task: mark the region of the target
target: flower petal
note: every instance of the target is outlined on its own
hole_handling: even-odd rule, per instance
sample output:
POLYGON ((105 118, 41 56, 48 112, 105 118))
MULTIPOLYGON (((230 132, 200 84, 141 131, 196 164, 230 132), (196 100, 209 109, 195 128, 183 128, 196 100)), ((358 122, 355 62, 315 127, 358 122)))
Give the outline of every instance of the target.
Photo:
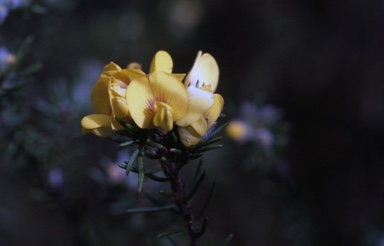
POLYGON ((173 126, 173 112, 172 108, 168 105, 164 103, 160 102, 156 102, 155 105, 155 114, 153 119, 153 123, 156 127, 160 127, 161 128, 165 131, 169 131, 172 130, 173 126))
POLYGON ((131 80, 130 74, 129 73, 127 69, 126 69, 119 71, 114 74, 113 75, 114 78, 122 83, 127 84, 125 85, 129 85, 129 84, 131 80))
POLYGON ((91 102, 93 110, 96 114, 104 114, 109 115, 111 111, 110 109, 109 102, 109 94, 108 89, 109 83, 111 78, 104 75, 101 75, 96 83, 93 88, 91 94, 91 102))
POLYGON ((199 118, 203 116, 206 111, 213 105, 214 101, 213 95, 211 92, 207 91, 191 86, 187 88, 189 100, 189 103, 187 111, 183 117, 175 123, 180 126, 187 126, 198 120, 199 118))
POLYGON ((149 81, 153 94, 155 101, 163 102, 169 105, 173 110, 173 118, 175 121, 183 117, 187 109, 188 105, 188 94, 186 89, 183 84, 178 81, 176 77, 171 74, 159 71, 151 73, 149 77, 149 81))
POLYGON ((177 74, 173 73, 172 75, 178 80, 181 82, 182 82, 186 74, 177 74))
POLYGON ((208 123, 208 129, 212 127, 212 126, 216 121, 220 115, 224 104, 224 100, 222 96, 219 94, 214 94, 214 103, 213 105, 204 115, 208 123))
POLYGON ((125 73, 133 79, 139 76, 146 76, 146 75, 143 71, 138 69, 133 69, 135 70, 124 70, 125 73))
POLYGON ((159 50, 155 55, 152 60, 150 68, 150 73, 151 73, 155 71, 161 71, 169 73, 171 73, 173 68, 173 62, 171 56, 165 51, 159 50))
POLYGON ((110 137, 114 135, 116 133, 109 127, 99 127, 101 128, 97 128, 90 131, 97 136, 102 137, 110 137))
POLYGON ((110 63, 104 66, 103 73, 104 74, 108 76, 110 76, 119 71, 121 71, 121 69, 118 65, 113 62, 110 62, 110 63))
POLYGON ((132 118, 137 125, 141 128, 147 128, 151 125, 153 116, 154 99, 152 91, 147 77, 140 76, 132 80, 126 91, 126 101, 128 106, 128 110, 132 118))
POLYGON ((195 131, 193 127, 189 126, 187 127, 178 127, 178 130, 180 139, 184 146, 189 147, 196 144, 201 140, 201 136, 195 131))
POLYGON ((206 133, 208 129, 207 122, 202 116, 200 119, 194 122, 190 125, 196 132, 201 137, 203 137, 206 133))
POLYGON ((111 103, 112 107, 113 115, 114 116, 121 118, 125 118, 128 114, 128 108, 127 103, 125 98, 115 97, 117 98, 112 98, 111 103))
POLYGON ((103 114, 92 114, 86 116, 81 120, 81 124, 83 128, 83 132, 84 134, 89 132, 90 131, 94 134, 100 137, 109 137, 113 135, 114 135, 114 131, 111 128, 111 116, 103 114))
POLYGON ((83 128, 88 129, 93 129, 101 127, 110 127, 111 121, 111 116, 103 114, 91 114, 93 115, 88 115, 82 118, 84 119, 81 120, 81 124, 83 128))
POLYGON ((202 54, 199 50, 197 57, 193 66, 191 70, 187 76, 184 83, 186 87, 191 86, 199 87, 203 86, 210 85, 210 91, 214 93, 218 85, 219 77, 219 68, 216 61, 210 54, 206 53, 202 54))
POLYGON ((132 62, 133 63, 129 63, 126 68, 129 70, 142 70, 142 67, 140 63, 132 62))

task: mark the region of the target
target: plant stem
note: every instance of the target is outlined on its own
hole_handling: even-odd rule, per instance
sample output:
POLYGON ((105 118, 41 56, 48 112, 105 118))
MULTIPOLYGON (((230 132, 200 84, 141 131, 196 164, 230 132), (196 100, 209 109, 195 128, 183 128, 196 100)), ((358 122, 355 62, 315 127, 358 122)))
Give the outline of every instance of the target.
POLYGON ((161 165, 163 169, 165 176, 169 178, 172 190, 175 194, 174 199, 175 203, 179 210, 183 218, 186 223, 188 230, 188 234, 191 240, 190 246, 198 246, 199 244, 198 240, 199 234, 199 229, 196 223, 196 220, 193 214, 192 207, 188 204, 187 197, 180 175, 181 167, 184 166, 180 163, 175 163, 174 161, 167 159, 169 160, 161 160, 161 165))

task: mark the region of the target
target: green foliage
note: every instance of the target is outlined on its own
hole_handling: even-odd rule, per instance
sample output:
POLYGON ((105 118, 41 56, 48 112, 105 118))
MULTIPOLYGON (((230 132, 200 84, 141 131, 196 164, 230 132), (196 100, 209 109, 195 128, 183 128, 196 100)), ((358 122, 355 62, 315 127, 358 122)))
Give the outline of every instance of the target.
MULTIPOLYGON (((116 130, 116 135, 111 138, 115 142, 119 143, 119 150, 133 149, 129 160, 119 167, 125 169, 127 175, 131 172, 138 173, 138 192, 141 193, 145 176, 157 182, 171 182, 172 192, 167 192, 163 190, 157 191, 160 196, 169 201, 165 202, 152 195, 145 193, 145 196, 157 207, 137 208, 133 208, 126 211, 130 213, 144 213, 164 211, 170 211, 184 217, 192 212, 191 210, 194 198, 206 177, 206 172, 202 170, 202 160, 199 161, 196 170, 193 184, 189 192, 184 191, 184 184, 181 184, 179 174, 183 166, 187 164, 190 160, 201 157, 202 153, 211 150, 221 148, 221 144, 216 143, 223 138, 217 137, 225 128, 228 123, 219 124, 209 131, 202 141, 196 145, 191 147, 185 147, 179 139, 177 129, 167 132, 157 128, 149 129, 141 129, 118 118, 115 120, 123 126, 124 130, 116 130), (161 165, 161 169, 154 169, 148 168, 144 162, 144 158, 157 160, 161 165), (175 205, 170 203, 170 199, 174 200, 175 205), (160 177, 157 173, 163 173, 160 177)), ((180 227, 158 234, 158 238, 169 237, 184 231, 188 231, 192 241, 197 240, 205 233, 209 219, 204 218, 201 224, 201 229, 196 231, 195 226, 190 227, 190 222, 187 223, 187 227, 180 227)), ((214 182, 208 194, 207 198, 196 217, 197 220, 203 217, 214 192, 216 182, 214 182)))

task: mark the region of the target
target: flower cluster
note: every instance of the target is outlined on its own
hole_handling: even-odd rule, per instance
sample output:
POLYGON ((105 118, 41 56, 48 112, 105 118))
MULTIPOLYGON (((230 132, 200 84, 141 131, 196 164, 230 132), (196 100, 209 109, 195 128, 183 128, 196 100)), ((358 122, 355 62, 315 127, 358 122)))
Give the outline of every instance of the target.
POLYGON ((220 115, 224 102, 222 96, 214 93, 218 85, 219 69, 215 60, 210 54, 199 52, 192 68, 188 75, 172 73, 173 63, 171 56, 166 51, 158 51, 152 60, 148 74, 142 71, 140 63, 130 63, 125 69, 121 69, 118 65, 112 62, 105 66, 103 71, 92 90, 91 101, 94 113, 83 118, 81 122, 84 134, 90 132, 101 137, 112 137, 117 130, 123 127, 116 119, 120 119, 129 124, 134 125, 142 129, 149 129, 156 128, 166 132, 173 130, 176 125, 181 142, 187 147, 197 144, 214 124, 220 115))
POLYGON ((228 136, 237 142, 250 149, 247 150, 248 154, 244 156, 246 165, 250 167, 266 165, 276 158, 279 152, 283 150, 287 144, 288 138, 289 126, 282 118, 281 112, 274 106, 269 104, 263 105, 259 105, 249 102, 245 102, 241 105, 239 118, 232 120, 226 129, 226 132, 228 136))
POLYGON ((258 107, 250 102, 246 102, 242 104, 240 112, 241 112, 241 118, 231 121, 226 130, 227 134, 233 139, 240 142, 253 142, 260 146, 259 147, 263 149, 267 149, 271 147, 275 141, 274 136, 272 132, 272 128, 275 123, 277 123, 280 118, 280 113, 274 106, 270 105, 265 105, 258 107))

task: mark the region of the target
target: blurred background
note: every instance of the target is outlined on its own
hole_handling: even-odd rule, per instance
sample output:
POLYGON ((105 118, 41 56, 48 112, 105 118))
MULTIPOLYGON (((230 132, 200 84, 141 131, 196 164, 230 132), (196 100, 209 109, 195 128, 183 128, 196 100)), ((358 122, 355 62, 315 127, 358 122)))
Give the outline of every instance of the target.
MULTIPOLYGON (((116 166, 129 158, 129 152, 118 153, 116 143, 90 135, 82 136, 80 119, 91 112, 90 92, 104 65, 112 61, 123 67, 134 61, 141 63, 147 72, 154 52, 161 49, 168 51, 174 60, 174 71, 182 74, 189 71, 199 50, 210 53, 216 58, 221 70, 218 91, 225 99, 225 114, 246 126, 248 137, 225 138, 223 149, 213 151, 204 157, 204 166, 208 173, 203 199, 213 181, 217 181, 216 192, 207 213, 210 222, 200 245, 221 245, 230 233, 234 234, 231 245, 384 245, 384 2, 378 0, 366 1, 240 0, 236 1, 224 0, 105 1, 97 0, 0 0, 0 245, 172 245, 170 241, 156 238, 157 234, 182 222, 165 212, 157 214, 126 214, 126 208, 151 206, 145 196, 137 194, 135 173, 125 177, 124 171, 116 166)), ((159 189, 158 184, 147 181, 144 187, 145 192, 152 193, 159 189)))

